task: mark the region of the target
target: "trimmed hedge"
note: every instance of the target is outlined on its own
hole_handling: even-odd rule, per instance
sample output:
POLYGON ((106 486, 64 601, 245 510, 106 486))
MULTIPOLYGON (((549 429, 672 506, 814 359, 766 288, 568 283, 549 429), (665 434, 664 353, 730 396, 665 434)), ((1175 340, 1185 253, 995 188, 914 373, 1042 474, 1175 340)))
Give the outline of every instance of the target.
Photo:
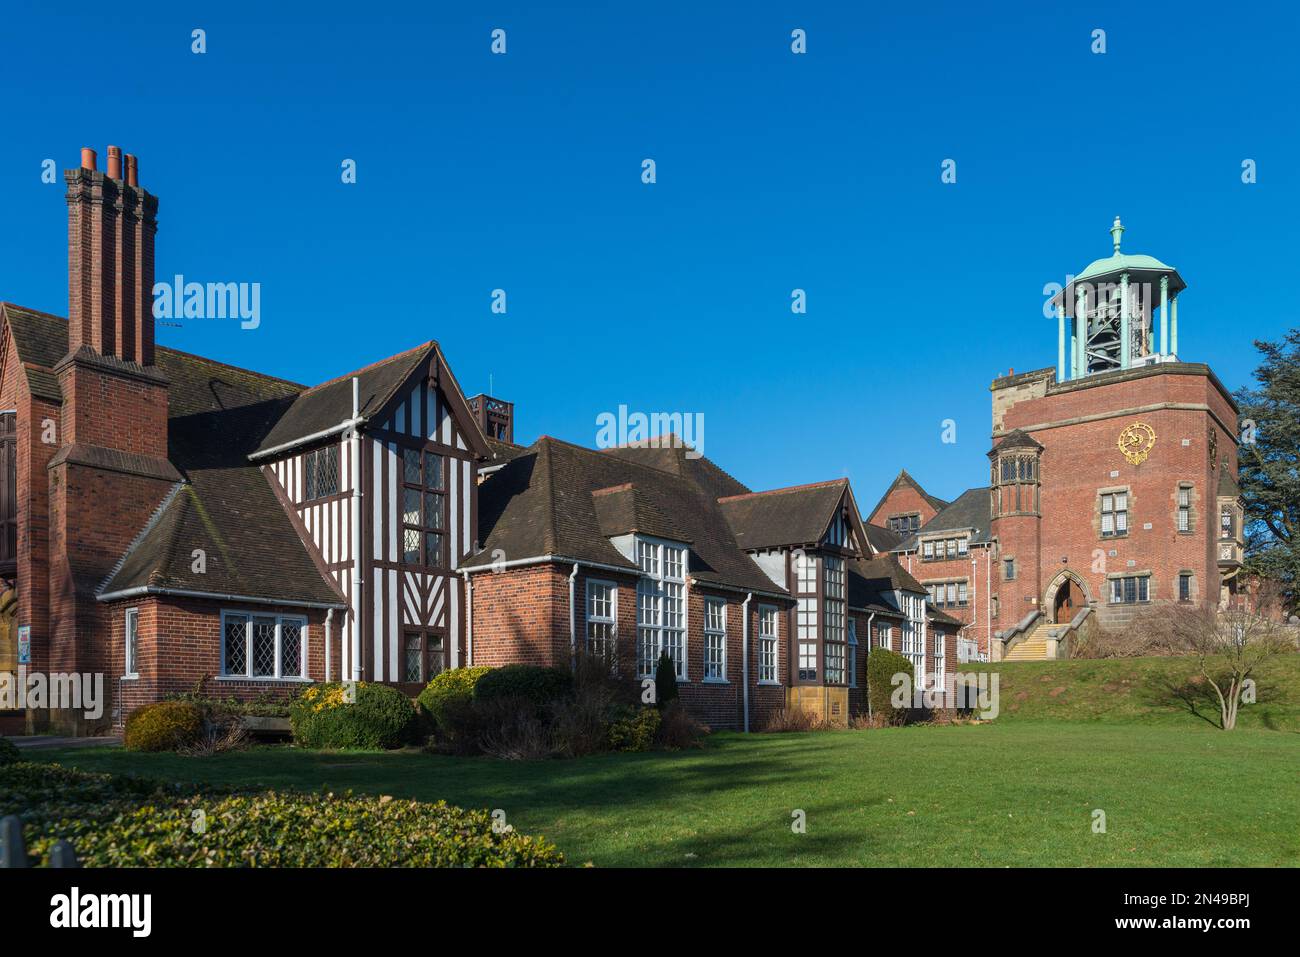
POLYGON ((467 667, 445 670, 435 676, 419 694, 418 703, 430 716, 439 730, 448 731, 448 710, 466 706, 473 698, 477 682, 492 669, 488 667, 467 667))
POLYGON ((872 648, 867 659, 868 698, 873 716, 886 724, 900 724, 905 721, 908 711, 894 708, 891 701, 894 691, 893 676, 905 672, 909 678, 907 688, 910 696, 914 678, 914 668, 910 660, 901 654, 882 648, 872 648))
POLYGON ((31 865, 43 863, 57 839, 70 839, 80 862, 86 867, 211 867, 234 866, 289 867, 339 867, 560 866, 564 857, 546 840, 518 834, 508 826, 496 833, 489 812, 465 810, 439 802, 433 804, 373 796, 230 791, 216 788, 177 789, 154 782, 64 768, 56 764, 21 762, 0 766, 0 816, 15 814, 21 817, 31 865))
POLYGON ((15 744, 6 738, 0 738, 0 766, 21 760, 21 753, 15 744))
POLYGON ((193 743, 199 738, 203 728, 203 718, 201 710, 193 703, 181 701, 164 701, 139 707, 127 717, 124 728, 123 744, 127 750, 147 752, 172 751, 193 743))
POLYGON ((411 701, 397 689, 381 684, 357 682, 354 702, 345 701, 345 686, 340 683, 327 683, 308 687, 290 705, 290 721, 295 744, 313 749, 393 749, 411 741, 417 726, 417 713, 411 701))
POLYGON ((573 692, 573 678, 571 672, 565 669, 517 664, 513 664, 490 670, 479 678, 475 684, 473 696, 478 702, 504 698, 523 698, 541 710, 555 701, 570 697, 573 692))

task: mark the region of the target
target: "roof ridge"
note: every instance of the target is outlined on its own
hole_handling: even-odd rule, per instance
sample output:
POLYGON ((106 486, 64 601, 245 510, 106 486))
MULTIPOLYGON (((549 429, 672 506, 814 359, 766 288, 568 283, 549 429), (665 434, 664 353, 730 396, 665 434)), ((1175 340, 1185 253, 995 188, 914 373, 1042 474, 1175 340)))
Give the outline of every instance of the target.
POLYGON ((363 374, 388 363, 405 357, 429 347, 437 347, 437 340, 430 340, 405 351, 393 354, 384 358, 312 386, 305 388, 303 396, 313 392, 363 374))
MULTIPOLYGON (((534 446, 545 441, 584 453, 603 458, 609 457, 605 454, 615 448, 626 448, 622 446, 609 449, 593 449, 549 435, 544 434, 535 439, 534 446)), ((634 467, 651 470, 657 473, 688 482, 694 486, 694 482, 679 473, 638 461, 619 457, 618 462, 634 467)))
POLYGON ((838 484, 847 485, 849 481, 845 476, 840 478, 755 492, 744 493, 732 496, 724 496, 717 499, 719 503, 776 494, 782 494, 819 488, 823 488, 838 484))
POLYGON ((292 386, 300 390, 308 388, 304 384, 262 372, 186 351, 159 345, 155 350, 194 359, 213 365, 252 375, 262 379, 292 386))

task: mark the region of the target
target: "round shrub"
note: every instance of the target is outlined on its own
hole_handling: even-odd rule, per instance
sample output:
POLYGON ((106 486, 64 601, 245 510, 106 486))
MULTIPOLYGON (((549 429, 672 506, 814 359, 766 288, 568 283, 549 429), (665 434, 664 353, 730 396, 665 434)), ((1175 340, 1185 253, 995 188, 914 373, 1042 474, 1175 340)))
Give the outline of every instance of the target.
POLYGON ((893 707, 892 699, 896 685, 894 675, 907 674, 906 688, 910 699, 914 676, 914 668, 910 660, 900 654, 884 648, 872 648, 868 656, 867 663, 868 698, 874 718, 884 724, 902 724, 906 718, 908 710, 893 707))
POLYGON ((6 738, 0 738, 0 765, 4 765, 16 762, 21 760, 21 755, 19 750, 15 744, 6 738))
POLYGON ((163 701, 136 709, 126 719, 124 730, 124 745, 127 750, 147 752, 171 751, 195 743, 202 732, 203 720, 201 711, 194 703, 179 701, 163 701))
POLYGON ((567 698, 573 693, 573 675, 565 669, 516 664, 490 670, 478 679, 474 689, 474 698, 479 701, 489 701, 502 698, 514 698, 525 699, 540 709, 555 701, 567 698))
POLYGON ((388 797, 345 794, 256 791, 191 786, 179 788, 137 778, 89 773, 41 762, 0 766, 0 815, 20 815, 31 865, 44 863, 57 839, 69 839, 81 864, 87 867, 534 867, 563 865, 563 855, 545 840, 517 833, 509 826, 494 828, 490 812, 388 797))
POLYGON ((300 746, 317 749, 365 749, 372 750, 396 748, 410 740, 417 723, 417 714, 413 703, 398 690, 387 685, 359 682, 355 684, 355 700, 349 701, 345 685, 337 682, 310 686, 290 705, 290 720, 294 741, 300 746))
POLYGON ((629 716, 612 722, 608 732, 608 740, 611 748, 615 751, 637 752, 648 751, 653 748, 661 723, 661 714, 655 707, 639 709, 629 716))
POLYGON ((439 730, 447 731, 449 709, 464 707, 472 700, 477 682, 490 671, 490 667, 468 667, 446 670, 435 676, 420 693, 417 700, 420 705, 430 716, 439 730))

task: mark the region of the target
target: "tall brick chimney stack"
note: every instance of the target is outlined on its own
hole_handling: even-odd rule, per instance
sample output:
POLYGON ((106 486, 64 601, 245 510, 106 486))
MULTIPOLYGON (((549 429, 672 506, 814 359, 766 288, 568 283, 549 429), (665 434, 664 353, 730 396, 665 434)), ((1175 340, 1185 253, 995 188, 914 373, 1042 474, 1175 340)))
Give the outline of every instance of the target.
POLYGON ((152 305, 157 198, 138 186, 138 159, 128 153, 125 158, 117 146, 109 146, 106 173, 96 169, 97 153, 91 148, 82 148, 80 168, 66 171, 68 217, 69 295, 69 353, 74 353, 83 346, 102 356, 115 357, 140 366, 154 365, 154 324, 152 305))

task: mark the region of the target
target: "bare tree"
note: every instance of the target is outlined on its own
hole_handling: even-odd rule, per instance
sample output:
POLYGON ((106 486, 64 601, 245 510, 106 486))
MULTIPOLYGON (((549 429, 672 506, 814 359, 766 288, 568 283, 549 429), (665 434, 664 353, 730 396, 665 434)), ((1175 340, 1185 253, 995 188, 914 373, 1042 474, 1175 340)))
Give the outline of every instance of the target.
POLYGON ((1274 657, 1298 650, 1293 630, 1244 608, 1229 608, 1221 611, 1207 606, 1172 609, 1169 625, 1174 638, 1197 662, 1200 673, 1216 694, 1220 709, 1222 730, 1234 730, 1242 697, 1253 695, 1255 678, 1264 663, 1274 657))

